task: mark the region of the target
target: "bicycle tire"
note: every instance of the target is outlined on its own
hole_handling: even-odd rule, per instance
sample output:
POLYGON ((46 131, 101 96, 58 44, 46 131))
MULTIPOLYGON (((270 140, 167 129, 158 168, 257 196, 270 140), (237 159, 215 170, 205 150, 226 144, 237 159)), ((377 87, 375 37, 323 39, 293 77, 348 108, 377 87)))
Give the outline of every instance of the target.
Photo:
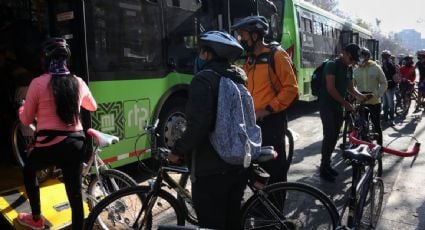
POLYGON ((383 200, 384 192, 384 184, 381 178, 373 178, 372 184, 369 189, 368 195, 366 198, 366 203, 364 206, 362 216, 360 222, 360 229, 375 229, 381 213, 382 209, 383 200))
POLYGON ((87 188, 87 195, 88 193, 87 201, 89 209, 90 210, 102 199, 113 192, 117 191, 117 189, 113 186, 118 185, 118 190, 126 187, 130 187, 139 185, 132 177, 125 173, 115 169, 100 170, 100 175, 103 181, 101 183, 96 176, 97 175, 93 175, 87 188), (103 190, 98 187, 103 185, 108 194, 103 194, 103 190), (113 180, 113 185, 112 183, 113 180))
MULTIPOLYGON (((198 222, 195 210, 193 206, 185 201, 185 199, 178 194, 177 193, 177 198, 178 200, 181 204, 183 210, 186 216, 186 220, 190 223, 197 226, 198 222)), ((185 173, 187 174, 181 174, 181 176, 179 180, 179 185, 185 188, 187 188, 190 176, 190 173, 185 173)))
MULTIPOLYGON (((22 171, 24 167, 29 153, 29 146, 31 143, 34 136, 34 131, 29 127, 21 123, 20 120, 16 120, 12 126, 11 138, 12 146, 12 151, 17 165, 22 171)), ((37 179, 39 183, 41 183, 48 179, 51 174, 53 170, 50 167, 45 169, 39 170, 36 173, 37 179)))
MULTIPOLYGON (((157 195, 156 206, 151 209, 155 210, 154 216, 150 215, 148 216, 147 225, 134 227, 135 223, 144 203, 148 203, 147 198, 147 194, 151 191, 151 187, 147 186, 137 186, 135 187, 129 187, 115 192, 102 199, 91 211, 86 221, 85 226, 85 230, 100 229, 140 229, 147 230, 156 229, 161 225, 179 225, 181 226, 185 224, 185 217, 182 209, 179 203, 175 197, 169 193, 163 190, 160 190, 157 195), (164 203, 168 201, 168 205, 164 203), (133 216, 134 219, 130 220, 133 216)), ((146 213, 142 213, 142 215, 146 215, 146 213)))
POLYGON ((242 207, 242 220, 241 225, 242 229, 330 229, 334 229, 338 226, 339 215, 334 203, 320 190, 312 186, 306 184, 294 182, 281 182, 266 186, 260 193, 254 193, 242 207), (273 204, 279 211, 283 218, 282 222, 271 216, 272 212, 261 202, 262 194, 266 194, 267 200, 273 204), (317 219, 312 218, 313 213, 317 219))
POLYGON ((286 170, 286 174, 288 173, 290 166, 292 162, 294 151, 294 139, 292 131, 288 129, 286 129, 285 132, 285 151, 287 158, 287 164, 288 166, 286 170))

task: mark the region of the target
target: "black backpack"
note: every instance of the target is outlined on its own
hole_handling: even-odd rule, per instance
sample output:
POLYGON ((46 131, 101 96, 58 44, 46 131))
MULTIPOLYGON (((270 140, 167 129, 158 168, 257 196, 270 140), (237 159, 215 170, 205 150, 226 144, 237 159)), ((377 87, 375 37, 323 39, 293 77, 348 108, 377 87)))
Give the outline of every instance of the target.
POLYGON ((319 97, 320 95, 320 90, 324 81, 324 75, 323 73, 324 67, 328 60, 326 60, 319 66, 315 69, 312 75, 311 79, 311 91, 313 96, 319 97))

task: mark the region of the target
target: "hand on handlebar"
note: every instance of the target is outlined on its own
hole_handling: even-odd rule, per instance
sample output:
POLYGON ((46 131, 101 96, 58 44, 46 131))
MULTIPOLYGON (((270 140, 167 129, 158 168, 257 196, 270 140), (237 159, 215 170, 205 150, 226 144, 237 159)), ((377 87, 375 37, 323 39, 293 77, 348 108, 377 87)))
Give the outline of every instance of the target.
POLYGON ((168 161, 174 164, 178 164, 182 162, 180 161, 184 160, 179 156, 173 153, 170 153, 167 157, 168 161))
POLYGON ((350 112, 354 111, 354 108, 352 104, 347 101, 344 101, 343 105, 344 107, 347 111, 352 111, 350 112))

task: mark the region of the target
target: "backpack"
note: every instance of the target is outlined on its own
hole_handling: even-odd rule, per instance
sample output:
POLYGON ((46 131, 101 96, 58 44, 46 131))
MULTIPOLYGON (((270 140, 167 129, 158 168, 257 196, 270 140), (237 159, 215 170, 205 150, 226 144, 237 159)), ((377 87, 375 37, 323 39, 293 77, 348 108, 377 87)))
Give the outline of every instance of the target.
POLYGON ((324 67, 328 60, 326 60, 319 66, 314 70, 311 79, 311 91, 313 96, 319 97, 320 95, 320 90, 322 86, 322 82, 324 82, 324 77, 323 75, 324 67))
MULTIPOLYGON (((275 52, 279 50, 285 52, 287 52, 276 42, 271 42, 268 47, 270 48, 270 52, 265 53, 258 55, 256 59, 256 63, 260 64, 263 63, 267 63, 272 71, 273 71, 274 75, 276 75, 276 69, 275 65, 274 56, 275 52)), ((269 75, 269 81, 274 92, 276 96, 279 92, 275 85, 274 86, 270 73, 269 75)), ((297 71, 291 59, 290 60, 291 67, 295 75, 297 75, 297 71)), ((280 83, 280 79, 278 79, 279 81, 280 83)))
MULTIPOLYGON (((262 140, 260 127, 256 124, 256 120, 252 96, 250 94, 245 85, 236 83, 227 77, 221 76, 220 79, 218 93, 216 120, 214 129, 209 136, 210 141, 213 147, 223 160, 229 164, 242 165, 246 168, 250 165, 251 159, 255 159, 260 155, 262 140)), ((217 76, 219 74, 214 72, 217 76)))

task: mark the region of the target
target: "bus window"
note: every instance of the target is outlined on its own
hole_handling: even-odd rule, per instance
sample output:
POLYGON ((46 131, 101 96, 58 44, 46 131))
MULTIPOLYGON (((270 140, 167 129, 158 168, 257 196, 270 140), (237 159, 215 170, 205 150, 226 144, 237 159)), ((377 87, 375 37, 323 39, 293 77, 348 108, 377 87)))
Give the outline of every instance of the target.
MULTIPOLYGON (((193 69, 193 61, 196 56, 197 52, 198 23, 197 12, 201 10, 202 4, 196 0, 188 0, 184 1, 174 0, 166 0, 166 30, 168 41, 168 60, 170 67, 175 68, 177 71, 187 73, 192 73, 193 69)), ((203 25, 209 29, 207 25, 203 25)))
POLYGON ((104 80, 123 79, 128 79, 132 76, 137 76, 136 72, 147 71, 151 72, 161 70, 163 57, 162 41, 163 36, 161 22, 161 13, 159 4, 150 2, 135 0, 123 0, 119 1, 111 0, 94 0, 87 3, 87 30, 90 72, 94 72, 91 78, 104 80))

